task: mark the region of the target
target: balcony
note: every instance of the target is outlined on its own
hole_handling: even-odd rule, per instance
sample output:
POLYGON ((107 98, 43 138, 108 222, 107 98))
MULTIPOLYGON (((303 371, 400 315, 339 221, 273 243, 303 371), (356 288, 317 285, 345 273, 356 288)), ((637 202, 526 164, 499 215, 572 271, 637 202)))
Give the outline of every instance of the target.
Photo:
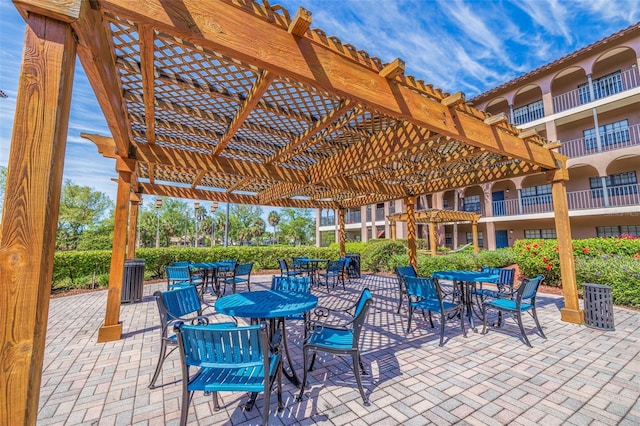
MULTIPOLYGON (((603 189, 593 189, 567 192, 567 198, 569 210, 575 210, 598 209, 615 207, 634 206, 640 205, 640 185, 636 184, 630 185, 618 186, 606 188, 606 195, 603 189)), ((550 195, 541 195, 543 196, 527 197, 523 198, 499 201, 492 202, 494 216, 506 216, 528 214, 546 213, 553 211, 553 203, 550 195)))
POLYGON ((558 113, 587 103, 596 100, 640 86, 640 76, 636 67, 628 70, 593 81, 594 93, 595 99, 591 99, 588 86, 583 86, 565 93, 552 97, 554 113, 558 113))
POLYGON ((640 145, 640 124, 630 126, 623 131, 607 132, 601 134, 601 150, 598 150, 597 144, 594 138, 580 138, 563 142, 559 152, 571 158, 575 158, 593 154, 615 150, 637 145, 640 145))
POLYGON ((335 217, 321 217, 320 220, 320 226, 334 226, 335 224, 335 217))
POLYGON ((515 125, 520 125, 543 118, 544 116, 544 109, 542 100, 540 100, 518 108, 513 109, 513 121, 515 125))

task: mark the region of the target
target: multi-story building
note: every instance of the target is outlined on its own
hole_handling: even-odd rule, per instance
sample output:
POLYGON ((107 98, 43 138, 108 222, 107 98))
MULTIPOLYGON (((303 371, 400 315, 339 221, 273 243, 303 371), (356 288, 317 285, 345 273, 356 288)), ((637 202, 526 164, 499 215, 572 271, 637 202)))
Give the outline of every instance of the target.
MULTIPOLYGON (((558 151, 567 156, 570 179, 567 183, 567 198, 573 238, 604 237, 625 234, 640 236, 640 123, 640 22, 484 93, 470 100, 474 106, 495 116, 503 114, 523 132, 534 131, 552 141, 559 141, 558 151)), ((479 224, 479 243, 481 247, 491 249, 509 246, 518 238, 556 238, 550 185, 544 173, 441 192, 418 198, 417 208, 436 208, 478 212, 482 214, 479 224)), ((402 200, 369 206, 348 212, 346 218, 347 239, 366 241, 372 238, 390 238, 388 214, 405 210, 402 200)), ((453 248, 471 241, 471 224, 445 224, 438 227, 438 244, 453 248)), ((317 243, 324 245, 335 240, 335 212, 324 210, 317 213, 317 243)), ((406 236, 406 224, 397 223, 397 237, 406 236)), ((418 236, 428 238, 428 226, 418 226, 418 236)))

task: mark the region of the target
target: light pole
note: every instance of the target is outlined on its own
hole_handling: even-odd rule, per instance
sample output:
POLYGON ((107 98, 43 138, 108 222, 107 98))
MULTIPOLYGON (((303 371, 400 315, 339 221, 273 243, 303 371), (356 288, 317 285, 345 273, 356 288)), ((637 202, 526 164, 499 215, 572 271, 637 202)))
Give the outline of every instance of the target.
POLYGON ((160 246, 160 210, 162 206, 162 199, 159 198, 155 200, 155 204, 157 219, 156 239, 155 244, 155 248, 159 248, 160 246))
POLYGON ((212 202, 214 203, 210 206, 211 218, 212 225, 211 238, 211 247, 215 247, 215 218, 214 214, 218 207, 218 202, 212 202))
POLYGON ((183 247, 186 247, 187 245, 187 230, 189 214, 189 210, 187 209, 183 212, 185 213, 184 232, 183 247))
POLYGON ((226 215, 225 226, 224 243, 224 247, 228 247, 229 227, 229 208, 230 204, 228 202, 226 205, 226 215))
POLYGON ((198 237, 199 227, 199 223, 202 218, 202 212, 200 208, 200 203, 195 201, 194 206, 195 228, 195 241, 194 246, 198 248, 198 243, 199 235, 198 237))

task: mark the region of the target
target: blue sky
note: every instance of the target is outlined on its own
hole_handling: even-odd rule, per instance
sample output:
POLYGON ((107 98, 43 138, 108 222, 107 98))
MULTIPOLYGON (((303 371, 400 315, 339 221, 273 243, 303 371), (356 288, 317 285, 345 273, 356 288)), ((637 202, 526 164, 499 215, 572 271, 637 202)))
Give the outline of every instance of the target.
MULTIPOLYGON (((313 26, 387 62, 399 57, 406 62, 407 73, 452 93, 461 90, 470 98, 639 21, 640 17, 640 0, 555 0, 501 1, 480 0, 472 1, 436 0, 422 1, 361 0, 272 0, 288 8, 292 16, 300 5, 313 13, 313 26)), ((110 179, 116 177, 114 161, 100 156, 94 144, 79 137, 81 132, 109 135, 109 131, 81 66, 77 62, 72 101, 64 173, 64 178, 103 192, 115 201, 116 184, 110 179)), ((0 165, 7 166, 24 34, 24 22, 10 1, 0 0, 0 87, 9 97, 5 99, 0 98, 0 165)), ((153 203, 152 197, 145 197, 145 204, 153 203)), ((273 209, 266 206, 265 213, 273 209)))

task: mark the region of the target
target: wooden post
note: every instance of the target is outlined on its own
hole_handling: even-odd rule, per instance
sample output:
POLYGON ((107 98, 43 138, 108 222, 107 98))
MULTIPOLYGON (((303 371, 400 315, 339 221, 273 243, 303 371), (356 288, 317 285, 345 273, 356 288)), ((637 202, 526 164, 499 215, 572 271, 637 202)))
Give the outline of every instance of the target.
POLYGON ((340 256, 345 258, 346 254, 346 250, 345 246, 346 242, 345 219, 345 215, 346 209, 342 208, 338 208, 339 226, 339 242, 340 256))
POLYGON ((476 221, 472 221, 472 234, 473 250, 476 255, 479 252, 478 235, 478 225, 476 221))
POLYGON ((120 339, 122 330, 122 324, 119 320, 121 301, 121 296, 122 284, 124 273, 124 265, 127 231, 127 217, 129 201, 130 183, 129 184, 130 174, 125 172, 119 172, 116 205, 113 244, 108 287, 107 304, 104 324, 100 327, 98 335, 98 342, 106 342, 120 339))
POLYGON ((397 230, 396 227, 396 221, 394 220, 395 221, 390 221, 390 226, 391 238, 392 240, 396 240, 397 236, 396 235, 397 230))
POLYGON ((31 13, 26 19, 27 23, 9 159, 1 233, 0 258, 0 366, 0 424, 8 425, 36 424, 48 314, 60 195, 77 44, 69 25, 31 13))
POLYGON ((567 169, 564 167, 561 169, 547 172, 547 179, 552 182, 552 194, 559 256, 560 260, 561 281, 564 299, 565 307, 560 309, 561 313, 561 320, 580 324, 584 322, 584 311, 579 308, 577 285, 573 252, 572 245, 572 240, 565 183, 569 178, 567 169))
POLYGON ((409 264, 413 266, 417 269, 417 261, 416 238, 415 206, 416 201, 416 197, 406 197, 405 201, 407 212, 407 228, 408 250, 409 264))
POLYGON ((136 253, 136 249, 138 221, 139 205, 141 200, 140 198, 140 194, 136 193, 131 193, 130 201, 129 218, 128 230, 127 247, 127 259, 131 259, 135 258, 136 253))
POLYGON ((436 256, 437 254, 437 236, 436 223, 430 220, 429 225, 429 244, 432 256, 436 256))

